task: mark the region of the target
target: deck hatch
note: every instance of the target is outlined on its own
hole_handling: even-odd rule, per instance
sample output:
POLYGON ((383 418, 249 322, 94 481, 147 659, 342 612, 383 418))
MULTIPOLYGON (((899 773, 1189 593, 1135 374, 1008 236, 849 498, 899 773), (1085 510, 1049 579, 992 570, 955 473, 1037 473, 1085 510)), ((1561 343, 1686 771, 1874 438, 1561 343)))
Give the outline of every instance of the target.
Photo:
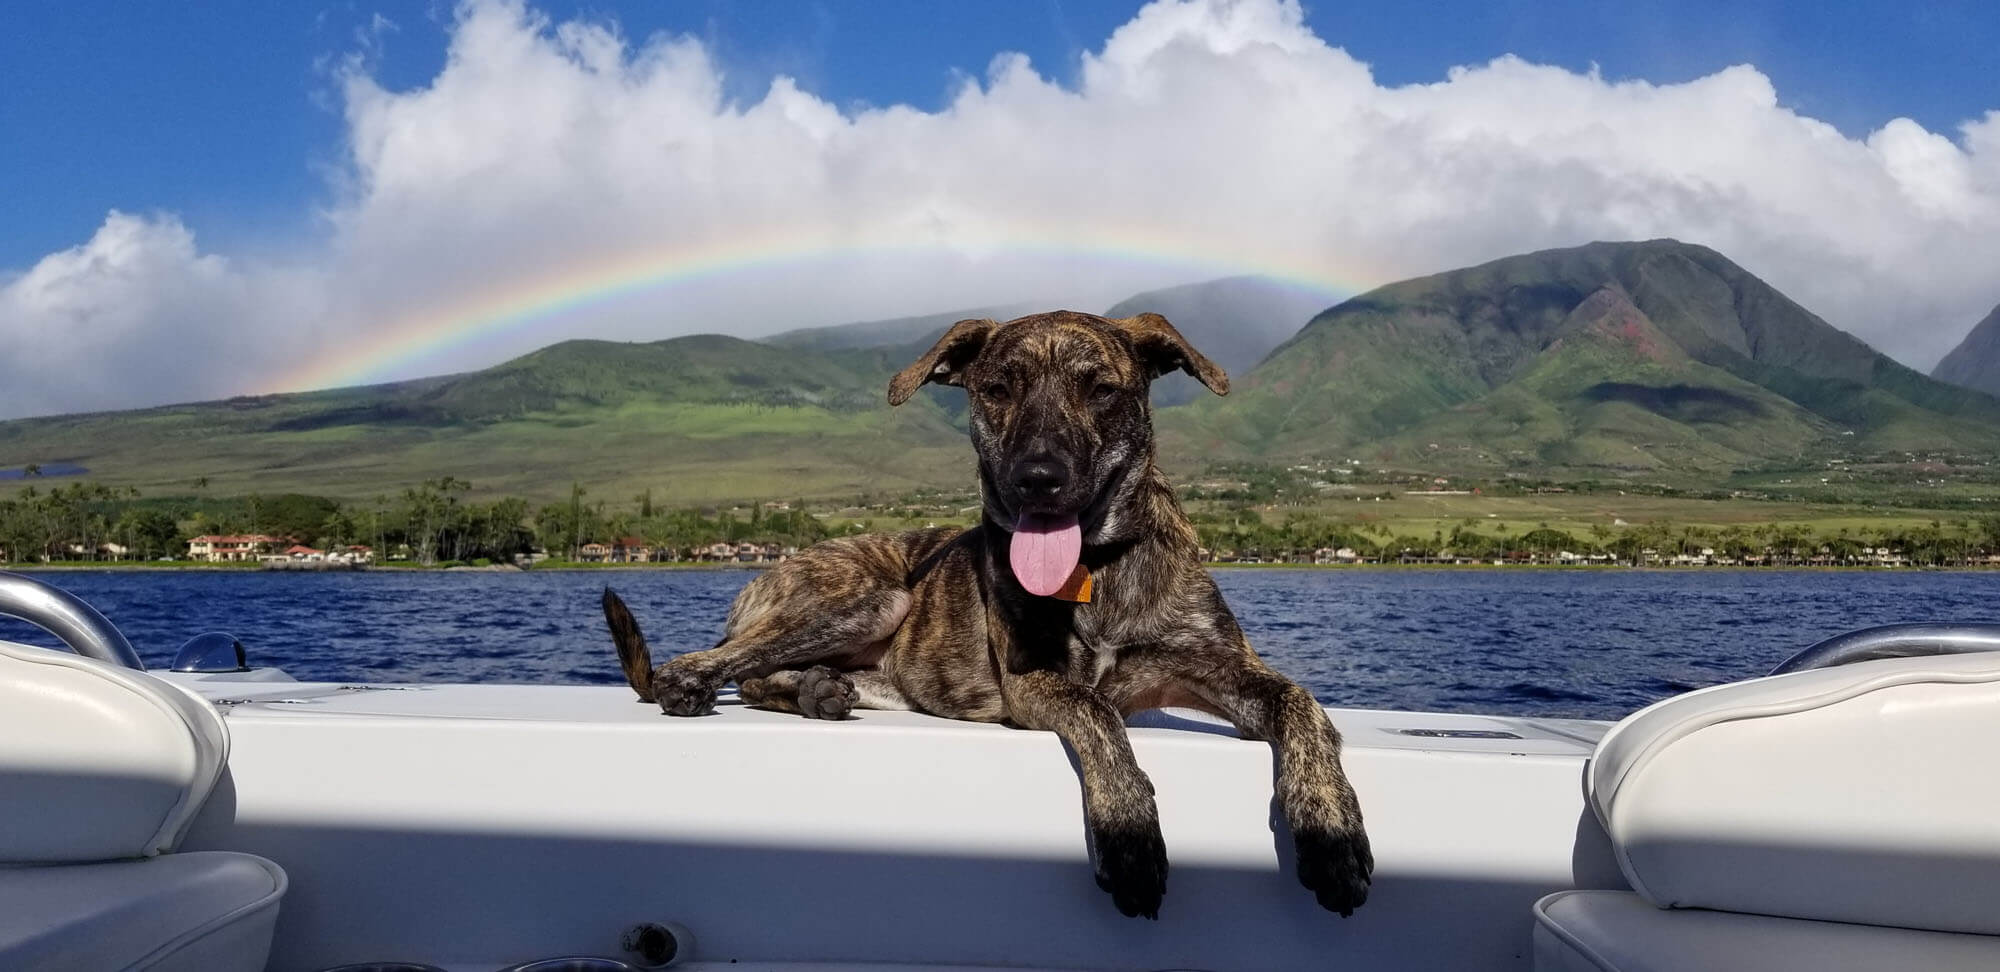
POLYGON ((1476 739, 1523 739, 1522 735, 1509 731, 1499 730, 1452 729, 1430 728, 1403 728, 1386 730, 1400 735, 1431 738, 1476 739))

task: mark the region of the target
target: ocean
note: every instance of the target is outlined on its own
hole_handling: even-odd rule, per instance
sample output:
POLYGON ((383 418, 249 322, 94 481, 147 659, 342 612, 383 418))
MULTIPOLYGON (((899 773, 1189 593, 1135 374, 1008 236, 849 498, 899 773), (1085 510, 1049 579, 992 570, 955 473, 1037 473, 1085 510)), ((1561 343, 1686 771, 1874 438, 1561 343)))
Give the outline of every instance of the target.
MULTIPOLYGON (((1231 569, 1215 576, 1258 653, 1328 704, 1354 707, 1613 719, 1669 694, 1757 675, 1817 640, 1859 627, 1899 621, 2000 619, 2000 572, 1453 569, 1231 569)), ((598 607, 598 594, 608 583, 634 607, 658 655, 713 645, 732 597, 753 574, 747 570, 294 573, 242 571, 50 571, 34 575, 88 599, 121 627, 150 667, 164 667, 183 641, 205 631, 228 631, 246 642, 253 664, 276 666, 304 680, 448 682, 623 683, 598 607)), ((53 644, 40 630, 0 618, 0 639, 53 644)))

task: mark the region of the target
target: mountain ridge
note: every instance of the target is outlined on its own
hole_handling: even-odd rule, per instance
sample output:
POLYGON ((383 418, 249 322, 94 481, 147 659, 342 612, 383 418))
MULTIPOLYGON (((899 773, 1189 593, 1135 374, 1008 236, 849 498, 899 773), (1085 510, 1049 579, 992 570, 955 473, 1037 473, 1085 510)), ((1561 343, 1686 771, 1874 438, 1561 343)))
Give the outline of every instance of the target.
MULTIPOLYGON (((1840 446, 1890 448, 1961 441, 2000 449, 1990 423, 2000 420, 2000 401, 1921 376, 1823 321, 1712 249, 1668 239, 1544 250, 1390 284, 1350 299, 1317 316, 1238 382, 1239 391, 1219 402, 1199 402, 1170 418, 1167 438, 1178 448, 1247 457, 1286 458, 1353 452, 1413 459, 1406 437, 1421 424, 1441 433, 1439 416, 1476 414, 1475 403, 1499 392, 1538 366, 1576 309, 1613 284, 1656 333, 1703 370, 1682 369, 1689 389, 1676 402, 1704 389, 1744 395, 1740 382, 1759 389, 1758 434, 1776 453, 1758 456, 1727 448, 1737 459, 1792 460, 1851 431, 1859 441, 1840 446)), ((1477 459, 1490 466, 1529 465, 1548 452, 1525 414, 1519 441, 1504 441, 1477 459)), ((1660 409, 1642 409, 1625 437, 1642 454, 1660 409)), ((1586 401, 1544 401, 1576 429, 1586 401)), ((1548 399, 1531 388, 1514 387, 1491 406, 1548 399)), ((1631 463, 1609 462, 1605 471, 1659 467, 1664 457, 1647 455, 1631 463)), ((1676 428, 1671 439, 1728 437, 1727 430, 1676 428)), ((1455 430, 1454 451, 1479 444, 1469 426, 1455 430)), ((1636 366, 1623 361, 1601 363, 1614 371, 1636 366)))
MULTIPOLYGON (((1108 309, 1121 317, 1147 309, 1165 314, 1207 354, 1239 363, 1229 397, 1164 402, 1156 412, 1162 461, 1181 472, 1215 463, 1360 457, 1405 468, 1486 474, 1667 478, 1714 483, 1747 466, 1812 462, 1827 455, 1912 448, 1956 448, 2000 455, 2000 401, 1914 373, 1826 323, 1711 249, 1662 239, 1548 250, 1393 283, 1310 314, 1313 295, 1278 293, 1271 282, 1239 277, 1141 294, 1108 309)), ((963 441, 963 391, 938 387, 893 410, 882 399, 887 379, 964 311, 788 332, 758 341, 703 334, 650 342, 564 341, 483 370, 382 385, 0 423, 0 471, 33 463, 114 484, 182 492, 201 482, 219 494, 288 491, 363 498, 447 474, 481 489, 552 500, 576 480, 613 499, 650 489, 661 502, 884 495, 971 484, 973 463, 963 441)))
POLYGON ((2000 396, 2000 305, 1996 305, 1992 311, 1972 328, 1961 342, 1941 360, 1931 373, 1932 378, 1991 395, 2000 396))

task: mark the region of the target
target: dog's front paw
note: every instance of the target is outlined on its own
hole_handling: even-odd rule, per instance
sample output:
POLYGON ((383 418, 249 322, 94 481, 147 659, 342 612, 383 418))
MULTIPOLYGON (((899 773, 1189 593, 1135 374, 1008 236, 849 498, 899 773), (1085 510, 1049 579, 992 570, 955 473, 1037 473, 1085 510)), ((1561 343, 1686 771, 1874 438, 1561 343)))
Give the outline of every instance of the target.
POLYGON ((1374 865, 1369 840, 1360 827, 1342 828, 1312 826, 1296 827, 1292 828, 1297 850, 1298 877, 1302 885, 1314 892, 1319 905, 1346 918, 1367 900, 1374 865))
POLYGON ((665 714, 675 716, 700 716, 714 712, 716 687, 695 673, 669 662, 655 668, 652 674, 651 687, 653 697, 665 714))
POLYGON ((1168 862, 1157 818, 1151 816, 1129 824, 1093 827, 1092 834, 1096 883, 1110 894, 1118 910, 1127 917, 1144 917, 1157 920, 1166 885, 1168 862))
POLYGON ((845 674, 828 666, 820 665, 806 670, 800 677, 797 702, 801 714, 811 719, 838 720, 845 719, 858 702, 858 692, 851 678, 845 674))

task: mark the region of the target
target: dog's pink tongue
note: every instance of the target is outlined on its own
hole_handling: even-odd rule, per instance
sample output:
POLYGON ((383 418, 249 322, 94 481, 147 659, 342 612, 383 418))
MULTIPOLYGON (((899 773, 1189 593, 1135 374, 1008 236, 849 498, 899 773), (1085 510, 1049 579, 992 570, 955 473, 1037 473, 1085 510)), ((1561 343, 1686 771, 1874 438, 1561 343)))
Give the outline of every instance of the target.
POLYGON ((1038 596, 1049 596, 1060 590, 1077 567, 1081 550, 1081 528, 1075 517, 1023 513, 1017 522, 1010 545, 1010 564, 1018 580, 1027 591, 1038 596))

